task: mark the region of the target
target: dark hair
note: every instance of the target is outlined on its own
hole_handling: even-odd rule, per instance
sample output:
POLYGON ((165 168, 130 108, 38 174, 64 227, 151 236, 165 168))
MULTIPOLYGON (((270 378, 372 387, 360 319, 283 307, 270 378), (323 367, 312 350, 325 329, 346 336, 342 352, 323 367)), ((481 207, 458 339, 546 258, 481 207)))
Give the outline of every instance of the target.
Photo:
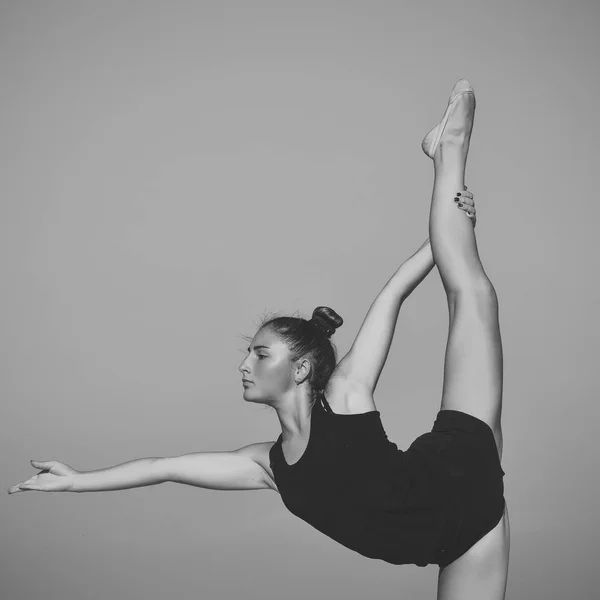
POLYGON ((314 311, 310 320, 298 317, 285 316, 272 318, 262 323, 260 328, 269 328, 281 338, 287 345, 291 354, 291 360, 295 361, 304 356, 310 360, 312 367, 309 380, 314 395, 325 390, 328 381, 336 365, 336 351, 330 339, 331 335, 343 324, 343 320, 333 309, 326 307, 317 307, 314 311))

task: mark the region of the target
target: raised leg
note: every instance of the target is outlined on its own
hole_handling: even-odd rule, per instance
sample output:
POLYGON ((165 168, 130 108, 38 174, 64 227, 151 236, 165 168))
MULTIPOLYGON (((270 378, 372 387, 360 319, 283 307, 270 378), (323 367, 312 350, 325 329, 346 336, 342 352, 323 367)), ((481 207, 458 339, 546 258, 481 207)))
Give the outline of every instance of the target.
POLYGON ((449 333, 446 351, 441 409, 451 409, 466 412, 486 422, 493 430, 500 457, 502 453, 501 419, 503 362, 496 293, 482 266, 478 253, 473 224, 462 212, 456 211, 452 199, 456 190, 463 189, 466 163, 475 109, 474 94, 459 95, 450 108, 450 116, 434 156, 435 178, 429 224, 432 252, 447 295, 449 311, 449 333))

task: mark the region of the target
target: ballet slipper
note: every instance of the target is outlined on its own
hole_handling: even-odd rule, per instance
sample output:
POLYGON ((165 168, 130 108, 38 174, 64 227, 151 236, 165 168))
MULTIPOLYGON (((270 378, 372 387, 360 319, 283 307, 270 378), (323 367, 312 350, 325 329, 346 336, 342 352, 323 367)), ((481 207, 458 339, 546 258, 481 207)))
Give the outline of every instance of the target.
POLYGON ((425 137, 422 142, 422 148, 426 155, 433 159, 438 146, 448 121, 452 107, 459 97, 466 94, 470 94, 474 96, 474 91, 471 85, 467 79, 460 79, 455 85, 451 93, 447 108, 439 124, 430 131, 425 137))

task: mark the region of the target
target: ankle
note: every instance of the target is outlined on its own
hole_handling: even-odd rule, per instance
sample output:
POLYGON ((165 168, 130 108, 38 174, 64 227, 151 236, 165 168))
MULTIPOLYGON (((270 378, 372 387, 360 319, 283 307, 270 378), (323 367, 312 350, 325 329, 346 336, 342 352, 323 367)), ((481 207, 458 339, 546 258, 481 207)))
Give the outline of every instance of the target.
POLYGON ((462 164, 466 161, 470 143, 470 137, 465 134, 444 136, 444 139, 440 141, 434 160, 439 163, 451 165, 462 164))
POLYGON ((447 127, 440 141, 440 147, 445 147, 449 149, 456 148, 468 148, 471 136, 471 131, 463 128, 455 128, 447 127))

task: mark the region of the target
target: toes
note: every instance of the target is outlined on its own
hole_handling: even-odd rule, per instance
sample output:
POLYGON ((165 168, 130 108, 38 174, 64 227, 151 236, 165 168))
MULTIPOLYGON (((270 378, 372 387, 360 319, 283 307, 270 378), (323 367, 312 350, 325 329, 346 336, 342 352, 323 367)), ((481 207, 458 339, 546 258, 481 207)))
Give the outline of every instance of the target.
POLYGON ((451 93, 451 97, 453 97, 457 94, 462 93, 460 92, 474 91, 470 83, 467 79, 461 79, 456 82, 453 88, 451 93))

